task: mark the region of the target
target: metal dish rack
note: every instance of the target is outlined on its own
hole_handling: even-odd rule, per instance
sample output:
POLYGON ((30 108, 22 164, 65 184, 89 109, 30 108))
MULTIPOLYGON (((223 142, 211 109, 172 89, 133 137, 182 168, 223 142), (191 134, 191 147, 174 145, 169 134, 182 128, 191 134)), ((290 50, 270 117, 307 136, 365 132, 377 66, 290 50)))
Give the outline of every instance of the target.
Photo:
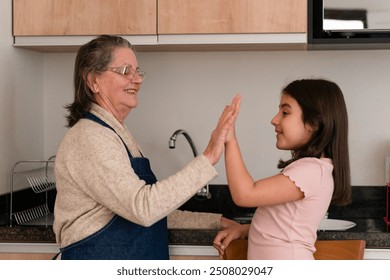
POLYGON ((56 188, 54 172, 54 163, 55 155, 46 160, 24 160, 16 162, 12 168, 11 177, 10 205, 9 218, 9 225, 12 227, 15 221, 19 225, 33 225, 50 226, 53 224, 54 216, 50 212, 48 204, 48 192, 56 188), (43 203, 27 209, 19 211, 14 211, 14 202, 15 182, 17 177, 30 186, 34 194, 38 195, 44 193, 45 198, 43 203))

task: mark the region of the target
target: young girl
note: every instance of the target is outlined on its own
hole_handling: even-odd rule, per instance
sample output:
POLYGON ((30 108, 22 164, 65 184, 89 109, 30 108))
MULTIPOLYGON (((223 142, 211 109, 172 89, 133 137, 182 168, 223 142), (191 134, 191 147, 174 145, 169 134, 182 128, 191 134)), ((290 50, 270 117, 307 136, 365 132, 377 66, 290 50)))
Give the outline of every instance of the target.
MULTIPOLYGON (((341 90, 335 83, 320 79, 307 79, 292 82, 283 89, 278 112, 271 122, 276 131, 276 148, 283 150, 291 150, 292 158, 286 161, 280 160, 278 166, 282 171, 271 177, 255 181, 248 172, 243 161, 235 134, 234 127, 230 129, 225 145, 225 161, 228 185, 234 201, 237 205, 245 207, 257 207, 251 225, 237 225, 219 232, 213 242, 221 256, 231 240, 248 237, 248 259, 312 259, 315 251, 316 232, 331 202, 337 205, 344 205, 350 203, 351 195, 348 142, 348 122, 346 106, 341 90)), ((240 104, 240 96, 234 99, 233 103, 238 109, 240 104)))

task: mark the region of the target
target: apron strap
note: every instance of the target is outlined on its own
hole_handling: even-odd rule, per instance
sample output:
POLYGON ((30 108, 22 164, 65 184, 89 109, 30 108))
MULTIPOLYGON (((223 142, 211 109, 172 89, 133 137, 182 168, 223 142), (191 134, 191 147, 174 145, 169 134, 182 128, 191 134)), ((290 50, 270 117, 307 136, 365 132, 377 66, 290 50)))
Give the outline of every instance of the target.
MULTIPOLYGON (((112 127, 102 120, 95 115, 89 112, 83 117, 85 118, 93 121, 101 125, 110 129, 116 133, 123 143, 125 147, 128 154, 129 158, 133 158, 133 157, 130 152, 126 144, 122 138, 120 136, 112 127)), ((140 150, 139 151, 142 157, 144 157, 140 150)))

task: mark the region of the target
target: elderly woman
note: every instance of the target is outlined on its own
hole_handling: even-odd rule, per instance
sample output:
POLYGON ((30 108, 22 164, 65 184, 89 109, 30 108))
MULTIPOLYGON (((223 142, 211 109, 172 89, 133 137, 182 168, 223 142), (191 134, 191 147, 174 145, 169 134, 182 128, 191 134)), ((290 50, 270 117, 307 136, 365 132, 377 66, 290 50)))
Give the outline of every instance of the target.
MULTIPOLYGON (((54 232, 61 249, 61 259, 168 259, 167 216, 197 215, 197 213, 185 212, 171 214, 180 206, 217 175, 214 167, 223 152, 226 135, 237 115, 237 109, 231 105, 226 107, 205 151, 180 171, 166 179, 157 181, 150 167, 148 160, 124 123, 125 119, 132 109, 138 107, 138 93, 145 77, 145 73, 139 69, 136 56, 129 42, 121 37, 103 35, 85 44, 79 49, 75 63, 74 80, 75 94, 74 101, 66 107, 69 111, 68 122, 69 129, 60 146, 56 157, 55 170, 57 189, 55 208, 54 232)), ((209 224, 200 226, 226 227, 234 222, 223 218, 218 214, 207 214, 207 219, 198 219, 209 224)))

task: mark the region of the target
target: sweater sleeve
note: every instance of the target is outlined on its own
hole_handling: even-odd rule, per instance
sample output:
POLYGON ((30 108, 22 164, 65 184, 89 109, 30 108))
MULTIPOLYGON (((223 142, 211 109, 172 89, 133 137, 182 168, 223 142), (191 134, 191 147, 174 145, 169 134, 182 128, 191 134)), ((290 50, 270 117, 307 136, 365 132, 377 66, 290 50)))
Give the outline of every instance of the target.
POLYGON ((72 209, 78 207, 77 212, 81 213, 104 212, 117 214, 135 223, 145 226, 149 226, 174 211, 217 175, 216 171, 205 156, 201 155, 195 158, 186 166, 175 174, 152 185, 148 185, 135 174, 132 168, 126 151, 123 144, 117 135, 109 129, 97 124, 84 122, 85 128, 81 125, 72 137, 71 133, 62 145, 61 149, 56 162, 56 175, 59 179, 57 187, 62 188, 62 204, 70 204, 67 208, 72 209), (72 195, 72 199, 66 201, 67 197, 72 195))

